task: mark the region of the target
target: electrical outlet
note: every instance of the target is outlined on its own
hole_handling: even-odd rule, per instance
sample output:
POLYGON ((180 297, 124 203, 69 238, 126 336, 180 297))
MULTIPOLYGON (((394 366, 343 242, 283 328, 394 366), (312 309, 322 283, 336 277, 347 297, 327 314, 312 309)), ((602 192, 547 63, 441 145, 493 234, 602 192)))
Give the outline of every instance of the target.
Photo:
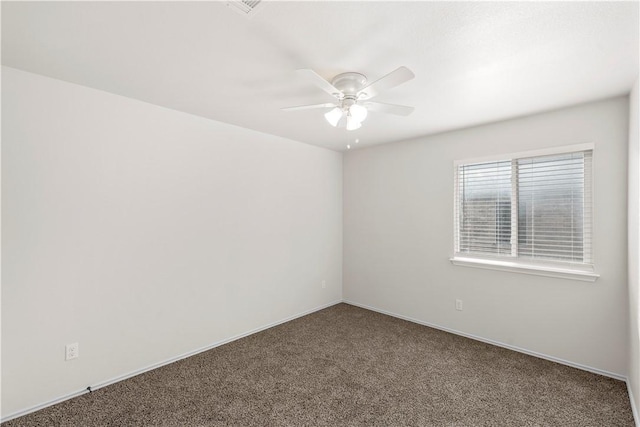
POLYGON ((461 311, 463 310, 463 301, 459 299, 456 299, 455 302, 455 306, 456 310, 461 311))
POLYGON ((322 288, 325 289, 326 287, 326 282, 324 279, 321 283, 322 288))
POLYGON ((77 343, 73 343, 71 344, 67 344, 65 347, 66 352, 65 355, 65 360, 69 360, 74 359, 79 357, 79 344, 77 343))

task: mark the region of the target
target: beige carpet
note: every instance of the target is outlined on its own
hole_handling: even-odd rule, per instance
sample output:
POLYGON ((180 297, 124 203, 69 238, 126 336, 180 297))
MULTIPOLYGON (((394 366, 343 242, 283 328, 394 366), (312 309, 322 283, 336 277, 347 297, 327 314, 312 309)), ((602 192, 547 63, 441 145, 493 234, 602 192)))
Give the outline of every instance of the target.
POLYGON ((402 426, 634 426, 625 383, 615 380, 489 345, 344 304, 340 304, 251 336, 3 424, 7 427, 24 426, 402 426))

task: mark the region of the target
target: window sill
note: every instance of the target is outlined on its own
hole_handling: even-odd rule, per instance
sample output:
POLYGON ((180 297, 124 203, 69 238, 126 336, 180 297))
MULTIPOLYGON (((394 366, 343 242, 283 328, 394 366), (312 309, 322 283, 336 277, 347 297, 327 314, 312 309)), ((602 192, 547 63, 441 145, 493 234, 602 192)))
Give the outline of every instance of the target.
POLYGON ((454 257, 449 259, 453 265, 486 269, 506 271, 524 274, 543 276, 576 280, 590 282, 595 282, 600 275, 590 271, 566 268, 562 268, 540 265, 533 265, 507 261, 497 260, 491 260, 475 258, 454 257))

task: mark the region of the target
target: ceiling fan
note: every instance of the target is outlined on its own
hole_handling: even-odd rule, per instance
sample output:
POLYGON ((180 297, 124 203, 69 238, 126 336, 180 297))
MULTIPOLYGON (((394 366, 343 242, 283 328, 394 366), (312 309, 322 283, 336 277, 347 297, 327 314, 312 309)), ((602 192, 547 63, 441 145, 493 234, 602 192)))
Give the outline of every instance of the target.
POLYGON ((346 125, 346 130, 354 130, 360 128, 362 123, 366 119, 368 111, 372 111, 407 116, 413 112, 413 107, 404 106, 370 101, 370 99, 378 95, 383 90, 392 88, 412 79, 416 76, 406 67, 402 66, 368 85, 366 75, 355 72, 348 72, 336 75, 330 82, 323 78, 311 69, 302 69, 297 71, 315 85, 336 98, 335 102, 282 108, 283 111, 292 111, 321 108, 333 108, 325 114, 326 120, 334 127, 346 125))

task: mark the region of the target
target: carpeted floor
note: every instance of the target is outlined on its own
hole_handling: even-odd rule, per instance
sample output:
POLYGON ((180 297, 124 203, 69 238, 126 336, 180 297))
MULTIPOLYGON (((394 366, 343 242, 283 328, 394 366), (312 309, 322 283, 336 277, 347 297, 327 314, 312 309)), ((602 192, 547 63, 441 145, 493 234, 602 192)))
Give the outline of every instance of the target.
POLYGON ((421 426, 633 426, 633 419, 625 383, 344 304, 340 304, 189 358, 3 424, 7 427, 28 426, 421 426))

